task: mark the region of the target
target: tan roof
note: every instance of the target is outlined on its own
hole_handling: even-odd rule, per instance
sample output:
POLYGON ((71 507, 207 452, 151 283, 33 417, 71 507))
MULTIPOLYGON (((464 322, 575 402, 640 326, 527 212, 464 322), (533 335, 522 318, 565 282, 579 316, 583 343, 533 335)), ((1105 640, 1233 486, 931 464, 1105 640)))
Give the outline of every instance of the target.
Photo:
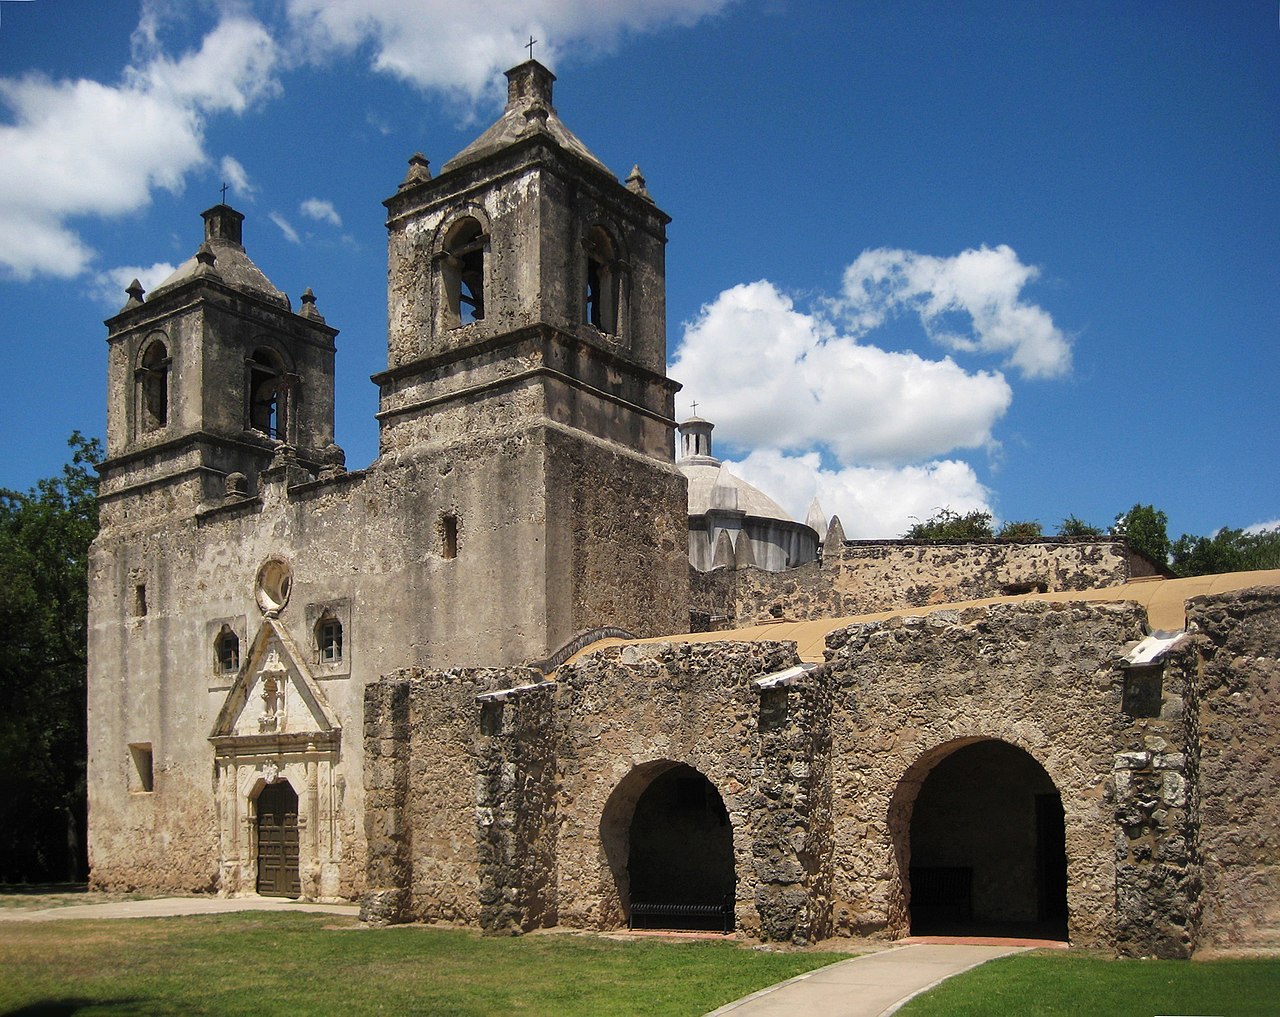
POLYGON ((1151 631, 1176 631, 1185 628, 1185 602, 1194 597, 1264 586, 1280 586, 1280 570, 1260 570, 1180 579, 1149 578, 1111 587, 1087 590, 997 597, 978 600, 914 607, 848 617, 807 621, 782 621, 723 631, 678 634, 638 640, 604 639, 590 645, 571 657, 570 662, 587 653, 611 646, 629 643, 735 641, 794 641, 801 661, 823 662, 827 634, 849 625, 898 617, 926 615, 941 610, 952 610, 1028 601, 1059 602, 1133 602, 1146 609, 1151 631))

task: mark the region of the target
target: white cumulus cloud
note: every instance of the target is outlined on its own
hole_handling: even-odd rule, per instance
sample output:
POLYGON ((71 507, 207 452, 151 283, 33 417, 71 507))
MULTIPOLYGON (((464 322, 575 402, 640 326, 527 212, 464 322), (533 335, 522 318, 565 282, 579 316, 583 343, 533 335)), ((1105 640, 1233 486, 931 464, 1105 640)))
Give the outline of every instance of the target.
POLYGON ((904 312, 915 313, 930 336, 945 347, 965 353, 980 352, 1005 356, 1007 364, 1028 377, 1059 377, 1070 371, 1071 343, 1045 310, 1022 299, 1023 288, 1040 274, 1036 267, 1023 264, 1008 245, 965 250, 956 256, 940 257, 893 249, 865 250, 844 273, 842 295, 833 303, 856 333, 863 333, 904 312))
POLYGON ((276 211, 271 211, 268 215, 269 219, 277 226, 288 241, 295 244, 299 244, 301 240, 297 231, 285 217, 276 211))
POLYGON ((238 196, 251 197, 258 190, 251 182, 243 165, 234 157, 227 155, 222 158, 220 165, 221 174, 224 181, 238 196))
POLYGON ((303 215, 318 222, 326 222, 340 228, 342 224, 342 219, 331 201, 317 198, 309 198, 300 203, 300 211, 303 215))
POLYGON ((699 414, 715 421, 721 433, 736 446, 802 452, 818 446, 826 449, 843 465, 891 465, 924 461, 959 448, 981 447, 992 442, 992 426, 1006 412, 1012 397, 1010 386, 999 372, 967 372, 948 357, 930 361, 913 353, 889 352, 840 333, 830 319, 798 310, 791 299, 765 280, 725 290, 688 324, 671 368, 672 376, 683 383, 685 396, 699 402, 699 414))
POLYGON ((1277 518, 1252 524, 1244 529, 1244 533, 1255 535, 1273 531, 1280 530, 1280 518, 1277 518))
POLYGON ((900 467, 874 467, 856 466, 825 469, 817 452, 789 456, 774 449, 757 449, 741 460, 726 463, 731 471, 776 499, 796 520, 804 520, 811 500, 816 496, 829 521, 830 515, 838 515, 847 538, 876 539, 900 537, 914 522, 932 517, 941 507, 964 513, 976 510, 991 512, 990 492, 981 484, 969 463, 950 459, 900 467))
POLYGON ((123 306, 126 300, 125 290, 136 278, 145 291, 150 292, 176 271, 176 266, 167 262, 159 262, 148 266, 118 266, 95 274, 90 292, 93 297, 109 307, 116 308, 123 306))
POLYGON ((179 191, 188 172, 207 161, 203 146, 205 117, 218 113, 239 113, 278 87, 272 75, 278 53, 266 29, 253 20, 229 14, 203 40, 200 48, 175 59, 158 53, 138 65, 126 68, 118 85, 89 80, 55 80, 39 75, 0 79, 0 106, 7 107, 11 118, 0 124, 0 269, 22 280, 41 274, 68 278, 84 271, 94 255, 70 222, 80 215, 117 216, 146 206, 155 188, 179 191))
POLYGON ((531 33, 538 41, 533 56, 552 66, 558 55, 570 49, 608 51, 623 34, 687 25, 724 8, 731 0, 545 0, 474 0, 462 5, 453 0, 288 0, 287 9, 296 37, 302 39, 313 59, 332 51, 349 52, 366 45, 372 49, 372 67, 423 88, 457 92, 476 100, 493 94, 502 71, 518 63, 531 33))

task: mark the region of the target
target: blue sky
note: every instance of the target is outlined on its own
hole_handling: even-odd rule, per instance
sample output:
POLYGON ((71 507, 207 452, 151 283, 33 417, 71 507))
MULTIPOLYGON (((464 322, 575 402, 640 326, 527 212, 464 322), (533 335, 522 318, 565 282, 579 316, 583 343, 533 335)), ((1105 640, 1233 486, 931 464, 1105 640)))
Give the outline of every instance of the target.
POLYGON ((785 0, 473 0, 464 19, 456 2, 276 0, 0 0, 0 354, 9 389, 0 421, 0 485, 23 488, 60 467, 71 429, 101 436, 105 418, 105 328, 132 274, 151 285, 196 250, 204 211, 228 181, 251 258, 295 301, 308 285, 339 334, 337 437, 354 469, 376 456, 376 391, 367 378, 385 366, 385 232, 382 205, 418 149, 438 168, 500 114, 504 70, 523 59, 522 39, 557 73, 555 104, 566 124, 621 178, 639 162, 655 200, 669 213, 668 338, 672 375, 686 384, 677 404, 716 421, 716 452, 801 517, 814 493, 852 536, 894 536, 941 506, 1041 522, 1050 533, 1068 513, 1103 526, 1136 501, 1164 509, 1172 536, 1278 521, 1276 385, 1280 378, 1280 36, 1275 2, 1159 3, 804 3, 785 0))

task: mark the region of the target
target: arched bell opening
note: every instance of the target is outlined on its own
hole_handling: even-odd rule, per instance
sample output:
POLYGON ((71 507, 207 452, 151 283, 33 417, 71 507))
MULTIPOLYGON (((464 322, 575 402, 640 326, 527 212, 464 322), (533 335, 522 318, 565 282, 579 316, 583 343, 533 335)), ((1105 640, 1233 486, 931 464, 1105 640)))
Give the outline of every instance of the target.
POLYGON ((899 826, 894 832, 899 859, 908 862, 903 871, 911 935, 990 935, 1062 940, 1067 938, 1067 866, 1064 812, 1059 792, 1045 769, 1023 749, 995 739, 971 740, 928 753, 903 780, 899 797, 915 792, 913 801, 899 801, 899 826))
POLYGON ((733 831, 722 797, 708 778, 689 765, 668 760, 637 767, 613 792, 601 824, 602 837, 622 909, 631 927, 642 928, 732 930, 735 894, 733 831))

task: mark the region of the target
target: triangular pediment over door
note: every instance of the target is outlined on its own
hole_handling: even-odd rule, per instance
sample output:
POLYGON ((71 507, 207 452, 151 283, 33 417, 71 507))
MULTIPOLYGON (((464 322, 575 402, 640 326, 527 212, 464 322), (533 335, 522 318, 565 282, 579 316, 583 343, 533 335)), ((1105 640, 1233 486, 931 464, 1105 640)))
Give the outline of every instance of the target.
POLYGON ((303 656, 283 625, 277 619, 265 618, 219 713, 209 739, 217 745, 235 744, 239 749, 255 745, 282 748, 292 744, 310 744, 314 746, 336 744, 340 735, 340 725, 303 656))

